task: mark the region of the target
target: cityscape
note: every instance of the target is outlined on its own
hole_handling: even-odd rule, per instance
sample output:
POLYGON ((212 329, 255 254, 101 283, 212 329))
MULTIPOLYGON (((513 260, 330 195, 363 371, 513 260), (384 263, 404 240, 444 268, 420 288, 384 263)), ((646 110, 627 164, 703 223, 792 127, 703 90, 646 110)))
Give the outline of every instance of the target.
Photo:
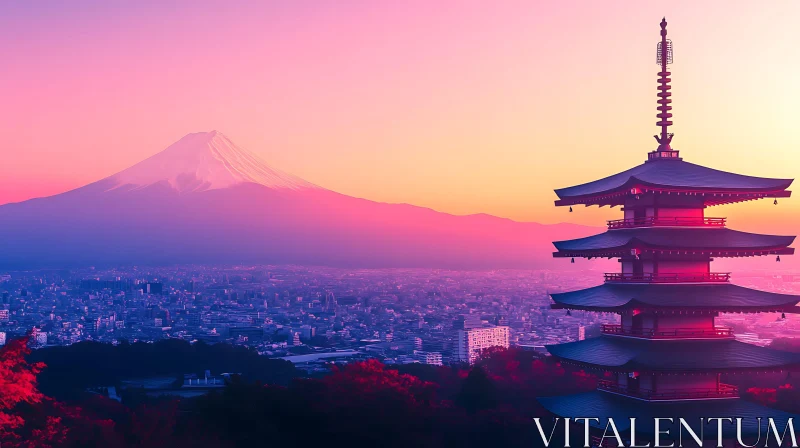
MULTIPOLYGON (((600 335, 601 325, 618 323, 617 315, 552 309, 550 294, 597 285, 598 271, 537 271, 503 270, 485 272, 414 269, 347 269, 293 266, 199 267, 93 269, 10 272, 0 274, 0 292, 3 304, 0 314, 0 342, 31 332, 33 347, 64 345, 89 340, 118 344, 122 339, 131 342, 178 338, 188 341, 221 342, 251 347, 263 356, 288 359, 311 371, 325 371, 330 364, 374 357, 386 363, 421 363, 432 364, 473 362, 482 349, 493 346, 516 346, 546 354, 545 346, 600 335), (501 338, 469 347, 459 343, 465 332, 506 327, 501 338)), ((760 345, 769 345, 774 339, 800 336, 800 321, 793 316, 774 313, 755 315, 732 313, 719 316, 719 324, 737 329, 737 338, 760 345)), ((742 273, 735 278, 740 285, 767 291, 791 294, 800 293, 800 274, 742 273)))

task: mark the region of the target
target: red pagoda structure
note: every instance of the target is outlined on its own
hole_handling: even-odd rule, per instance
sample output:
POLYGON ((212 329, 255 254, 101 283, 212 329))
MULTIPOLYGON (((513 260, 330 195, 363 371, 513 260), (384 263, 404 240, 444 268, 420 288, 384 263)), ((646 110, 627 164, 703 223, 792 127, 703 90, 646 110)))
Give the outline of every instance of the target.
MULTIPOLYGON (((717 205, 766 198, 789 197, 792 180, 752 177, 715 170, 684 161, 672 146, 670 74, 667 67, 672 61, 672 43, 667 37, 667 20, 662 20, 656 61, 660 65, 658 92, 658 146, 641 165, 596 181, 557 190, 556 206, 596 205, 622 206, 623 218, 608 222, 608 231, 591 237, 556 242, 554 257, 619 258, 620 271, 606 274, 603 285, 567 293, 551 294, 554 309, 580 310, 620 314, 620 325, 603 325, 601 337, 546 347, 561 362, 603 372, 596 391, 576 395, 540 398, 541 403, 555 415, 566 417, 599 417, 596 427, 602 430, 612 417, 621 432, 628 429, 620 425, 637 416, 644 426, 635 428, 639 438, 656 417, 679 417, 696 422, 702 417, 743 417, 745 432, 759 432, 756 417, 772 417, 783 426, 791 415, 739 398, 737 387, 720 382, 723 374, 776 372, 800 365, 799 355, 738 342, 731 329, 716 325, 715 320, 720 313, 797 313, 799 297, 754 290, 731 284, 729 273, 712 271, 712 260, 721 257, 779 256, 792 254, 794 237, 753 234, 728 229, 726 219, 706 216, 706 208, 717 205)), ((735 425, 726 425, 727 436, 735 437, 735 425)))

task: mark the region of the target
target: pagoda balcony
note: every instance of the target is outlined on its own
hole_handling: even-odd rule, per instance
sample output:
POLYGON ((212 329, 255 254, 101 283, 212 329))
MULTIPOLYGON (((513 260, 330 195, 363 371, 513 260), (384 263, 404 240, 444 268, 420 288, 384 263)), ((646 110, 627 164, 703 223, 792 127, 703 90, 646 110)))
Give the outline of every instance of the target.
POLYGON ((655 150, 657 151, 652 151, 648 153, 648 161, 663 159, 681 160, 678 150, 667 150, 661 151, 655 150))
POLYGON ((641 274, 627 273, 605 273, 604 278, 606 283, 727 283, 730 279, 730 273, 661 273, 655 274, 645 273, 641 274))
POLYGON ((684 400, 707 399, 734 398, 739 397, 738 387, 732 385, 720 383, 717 388, 697 388, 675 389, 660 390, 656 391, 647 389, 633 388, 619 385, 618 383, 606 380, 598 380, 598 389, 604 391, 650 401, 667 400, 684 400))
POLYGON ((606 221, 609 230, 617 229, 647 227, 695 227, 724 228, 726 225, 726 218, 687 217, 643 217, 639 218, 633 218, 613 220, 606 221))
POLYGON ((626 329, 618 324, 604 324, 600 326, 602 334, 634 337, 646 339, 727 339, 734 338, 734 334, 731 328, 717 326, 713 329, 705 329, 679 328, 667 330, 643 329, 626 329))

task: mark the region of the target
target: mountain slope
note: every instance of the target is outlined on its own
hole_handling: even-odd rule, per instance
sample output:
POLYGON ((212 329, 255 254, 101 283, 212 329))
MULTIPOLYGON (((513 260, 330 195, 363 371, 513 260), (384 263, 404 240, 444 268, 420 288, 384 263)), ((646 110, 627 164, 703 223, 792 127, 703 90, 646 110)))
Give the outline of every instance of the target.
POLYGON ((456 216, 410 205, 379 203, 338 194, 269 167, 255 156, 236 146, 219 132, 190 134, 160 153, 124 171, 84 187, 55 196, 0 206, 0 267, 22 267, 115 264, 228 263, 293 263, 364 267, 521 268, 551 266, 552 240, 586 236, 597 229, 566 224, 550 225, 522 223, 486 215, 456 216))
POLYGON ((283 188, 295 190, 318 187, 297 177, 272 168, 250 152, 236 145, 225 136, 217 131, 189 134, 163 151, 107 179, 113 183, 115 188, 142 188, 161 182, 165 183, 179 192, 197 192, 227 187, 246 182, 254 183, 271 188, 283 188))

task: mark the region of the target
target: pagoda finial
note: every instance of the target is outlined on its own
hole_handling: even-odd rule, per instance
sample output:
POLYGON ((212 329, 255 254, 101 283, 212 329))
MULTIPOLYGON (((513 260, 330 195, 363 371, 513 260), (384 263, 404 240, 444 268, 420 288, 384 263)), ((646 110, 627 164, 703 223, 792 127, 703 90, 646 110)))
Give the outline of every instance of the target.
POLYGON ((673 49, 671 40, 667 39, 667 22, 664 16, 660 24, 661 30, 661 40, 658 44, 657 49, 657 62, 661 67, 659 75, 658 111, 657 118, 661 119, 656 124, 661 127, 661 134, 654 136, 659 144, 657 152, 671 151, 670 143, 674 134, 668 132, 668 127, 673 124, 669 119, 673 116, 669 111, 673 108, 670 106, 671 100, 670 73, 667 68, 668 64, 672 64, 673 54, 673 49))

